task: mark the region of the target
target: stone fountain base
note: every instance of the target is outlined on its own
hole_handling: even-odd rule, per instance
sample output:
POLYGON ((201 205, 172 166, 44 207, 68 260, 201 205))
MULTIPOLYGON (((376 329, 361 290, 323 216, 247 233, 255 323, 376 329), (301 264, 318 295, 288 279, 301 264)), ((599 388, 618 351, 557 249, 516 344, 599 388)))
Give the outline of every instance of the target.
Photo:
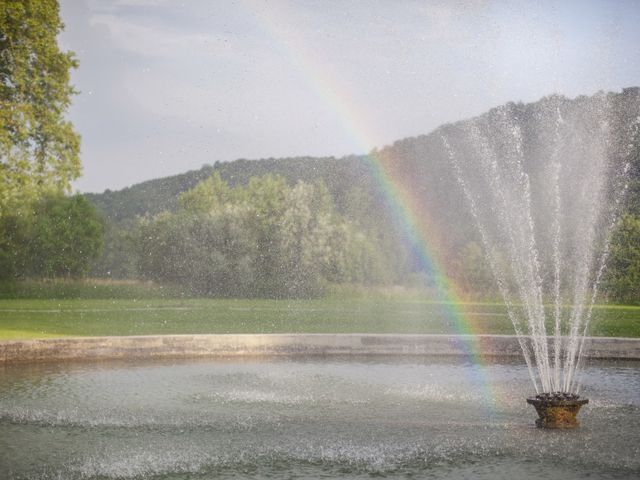
POLYGON ((527 399, 527 403, 533 405, 540 417, 536 420, 536 426, 542 428, 565 429, 575 428, 579 426, 576 416, 583 405, 588 403, 588 399, 582 399, 576 394, 557 392, 551 393, 543 393, 527 399))

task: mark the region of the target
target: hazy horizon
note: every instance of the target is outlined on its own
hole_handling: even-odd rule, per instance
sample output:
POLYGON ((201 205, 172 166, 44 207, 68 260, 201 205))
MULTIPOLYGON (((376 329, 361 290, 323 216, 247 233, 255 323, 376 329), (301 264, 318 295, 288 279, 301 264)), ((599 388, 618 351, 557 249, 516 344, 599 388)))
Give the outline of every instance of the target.
POLYGON ((357 2, 190 2, 183 6, 163 0, 61 1, 61 13, 67 27, 60 40, 62 47, 76 52, 81 65, 71 76, 78 90, 69 116, 82 136, 83 175, 73 186, 84 193, 115 190, 150 179, 182 173, 217 161, 302 156, 340 156, 365 153, 403 138, 429 133, 441 124, 469 118, 508 101, 531 102, 555 93, 573 97, 603 91, 616 91, 640 84, 640 64, 632 54, 640 40, 640 10, 631 2, 608 3, 599 1, 531 4, 524 2, 357 2))

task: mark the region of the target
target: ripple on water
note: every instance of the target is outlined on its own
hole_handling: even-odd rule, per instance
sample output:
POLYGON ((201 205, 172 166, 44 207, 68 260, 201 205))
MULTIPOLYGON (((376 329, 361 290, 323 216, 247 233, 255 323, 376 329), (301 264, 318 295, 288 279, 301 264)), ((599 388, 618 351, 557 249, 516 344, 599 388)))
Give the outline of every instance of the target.
POLYGON ((7 369, 0 376, 0 479, 199 479, 224 477, 259 476, 270 478, 367 477, 371 475, 470 478, 529 478, 532 471, 539 478, 582 478, 590 474, 600 478, 632 477, 640 471, 640 408, 637 401, 629 401, 640 389, 640 369, 597 366, 587 389, 592 401, 581 414, 582 428, 572 432, 545 432, 532 427, 535 415, 519 392, 529 390, 528 379, 522 365, 494 364, 485 370, 496 392, 508 385, 507 393, 486 403, 488 392, 472 387, 478 366, 456 362, 449 371, 442 361, 430 365, 424 358, 404 359, 395 363, 386 358, 377 363, 375 359, 324 362, 319 360, 256 362, 181 362, 176 364, 126 365, 47 369, 7 369), (596 379, 606 376, 608 391, 597 390, 596 379))

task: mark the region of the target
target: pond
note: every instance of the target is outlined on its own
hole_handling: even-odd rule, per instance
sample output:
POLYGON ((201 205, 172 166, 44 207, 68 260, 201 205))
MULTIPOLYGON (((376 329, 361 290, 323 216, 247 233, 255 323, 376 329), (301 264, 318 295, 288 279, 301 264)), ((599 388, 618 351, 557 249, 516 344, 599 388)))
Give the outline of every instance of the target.
POLYGON ((480 366, 458 357, 370 356, 125 362, 16 365, 0 367, 0 477, 8 479, 116 479, 301 478, 369 478, 373 476, 435 478, 586 478, 627 478, 640 474, 640 361, 593 362, 585 368, 581 394, 591 400, 579 414, 581 428, 571 431, 551 431, 534 428, 535 412, 524 400, 532 392, 525 365, 517 359, 495 359, 480 366))

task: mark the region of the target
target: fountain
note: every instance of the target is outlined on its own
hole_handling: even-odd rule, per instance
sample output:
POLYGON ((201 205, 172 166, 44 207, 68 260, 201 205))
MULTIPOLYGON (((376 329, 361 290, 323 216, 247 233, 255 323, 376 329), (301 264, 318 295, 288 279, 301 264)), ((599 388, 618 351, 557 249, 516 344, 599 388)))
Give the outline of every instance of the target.
MULTIPOLYGON (((438 338, 419 350, 417 340, 392 338, 390 342, 350 335, 319 349, 316 335, 287 345, 237 337, 219 345, 217 358, 159 358, 160 352, 181 352, 175 337, 125 338, 117 349, 110 339, 89 339, 94 361, 0 364, 0 478, 96 480, 152 478, 158 480, 229 478, 256 476, 279 478, 368 478, 372 476, 448 478, 636 478, 640 469, 640 361, 597 360, 584 365, 585 337, 606 261, 607 240, 624 195, 628 152, 638 132, 639 94, 632 92, 571 102, 552 96, 539 107, 508 105, 480 118, 441 129, 442 140, 471 208, 520 343, 525 361, 505 355, 490 356, 481 366, 464 356, 450 356, 452 343, 438 338), (577 427, 577 413, 590 397, 605 407, 592 411, 576 442, 523 425, 522 417, 528 407, 519 396, 530 386, 529 374, 536 393, 526 401, 538 410, 538 427, 562 429, 577 427), (95 361, 108 350, 115 351, 120 359, 95 361), (609 113, 624 110, 633 122, 609 113), (146 345, 147 359, 142 359, 141 345, 146 345), (621 103, 609 111, 606 107, 617 100, 621 103)), ((191 354, 209 346, 201 336, 183 344, 191 354)), ((48 359, 69 351, 57 339, 52 354, 48 359)), ((12 350, 28 350, 25 344, 12 350)))
POLYGON ((540 417, 536 420, 536 426, 544 428, 576 428, 579 424, 576 418, 578 412, 583 405, 588 403, 588 399, 581 399, 578 394, 570 394, 558 392, 547 393, 539 394, 534 397, 527 399, 527 403, 533 405, 540 417))
POLYGON ((520 421, 527 406, 518 398, 529 382, 523 361, 496 356, 481 368, 491 378, 491 394, 481 383, 472 388, 466 379, 478 380, 478 368, 463 357, 381 356, 322 356, 231 357, 224 359, 140 360, 10 365, 0 367, 0 478, 51 480, 205 480, 213 478, 432 478, 517 479, 540 478, 636 478, 640 468, 638 449, 640 438, 640 361, 597 361, 585 366, 585 386, 606 408, 594 409, 574 442, 561 435, 545 435, 520 421), (596 391, 605 382, 608 389, 596 391))
POLYGON ((579 397, 581 368, 584 361, 585 340, 609 252, 609 238, 618 218, 625 196, 631 156, 638 141, 640 118, 640 90, 631 87, 620 94, 600 94, 571 101, 561 96, 551 96, 534 105, 508 104, 473 120, 445 127, 441 133, 442 144, 469 206, 494 277, 519 341, 536 395, 526 401, 535 407, 540 417, 536 423, 539 427, 568 428, 577 426, 576 413, 588 401, 579 397))

